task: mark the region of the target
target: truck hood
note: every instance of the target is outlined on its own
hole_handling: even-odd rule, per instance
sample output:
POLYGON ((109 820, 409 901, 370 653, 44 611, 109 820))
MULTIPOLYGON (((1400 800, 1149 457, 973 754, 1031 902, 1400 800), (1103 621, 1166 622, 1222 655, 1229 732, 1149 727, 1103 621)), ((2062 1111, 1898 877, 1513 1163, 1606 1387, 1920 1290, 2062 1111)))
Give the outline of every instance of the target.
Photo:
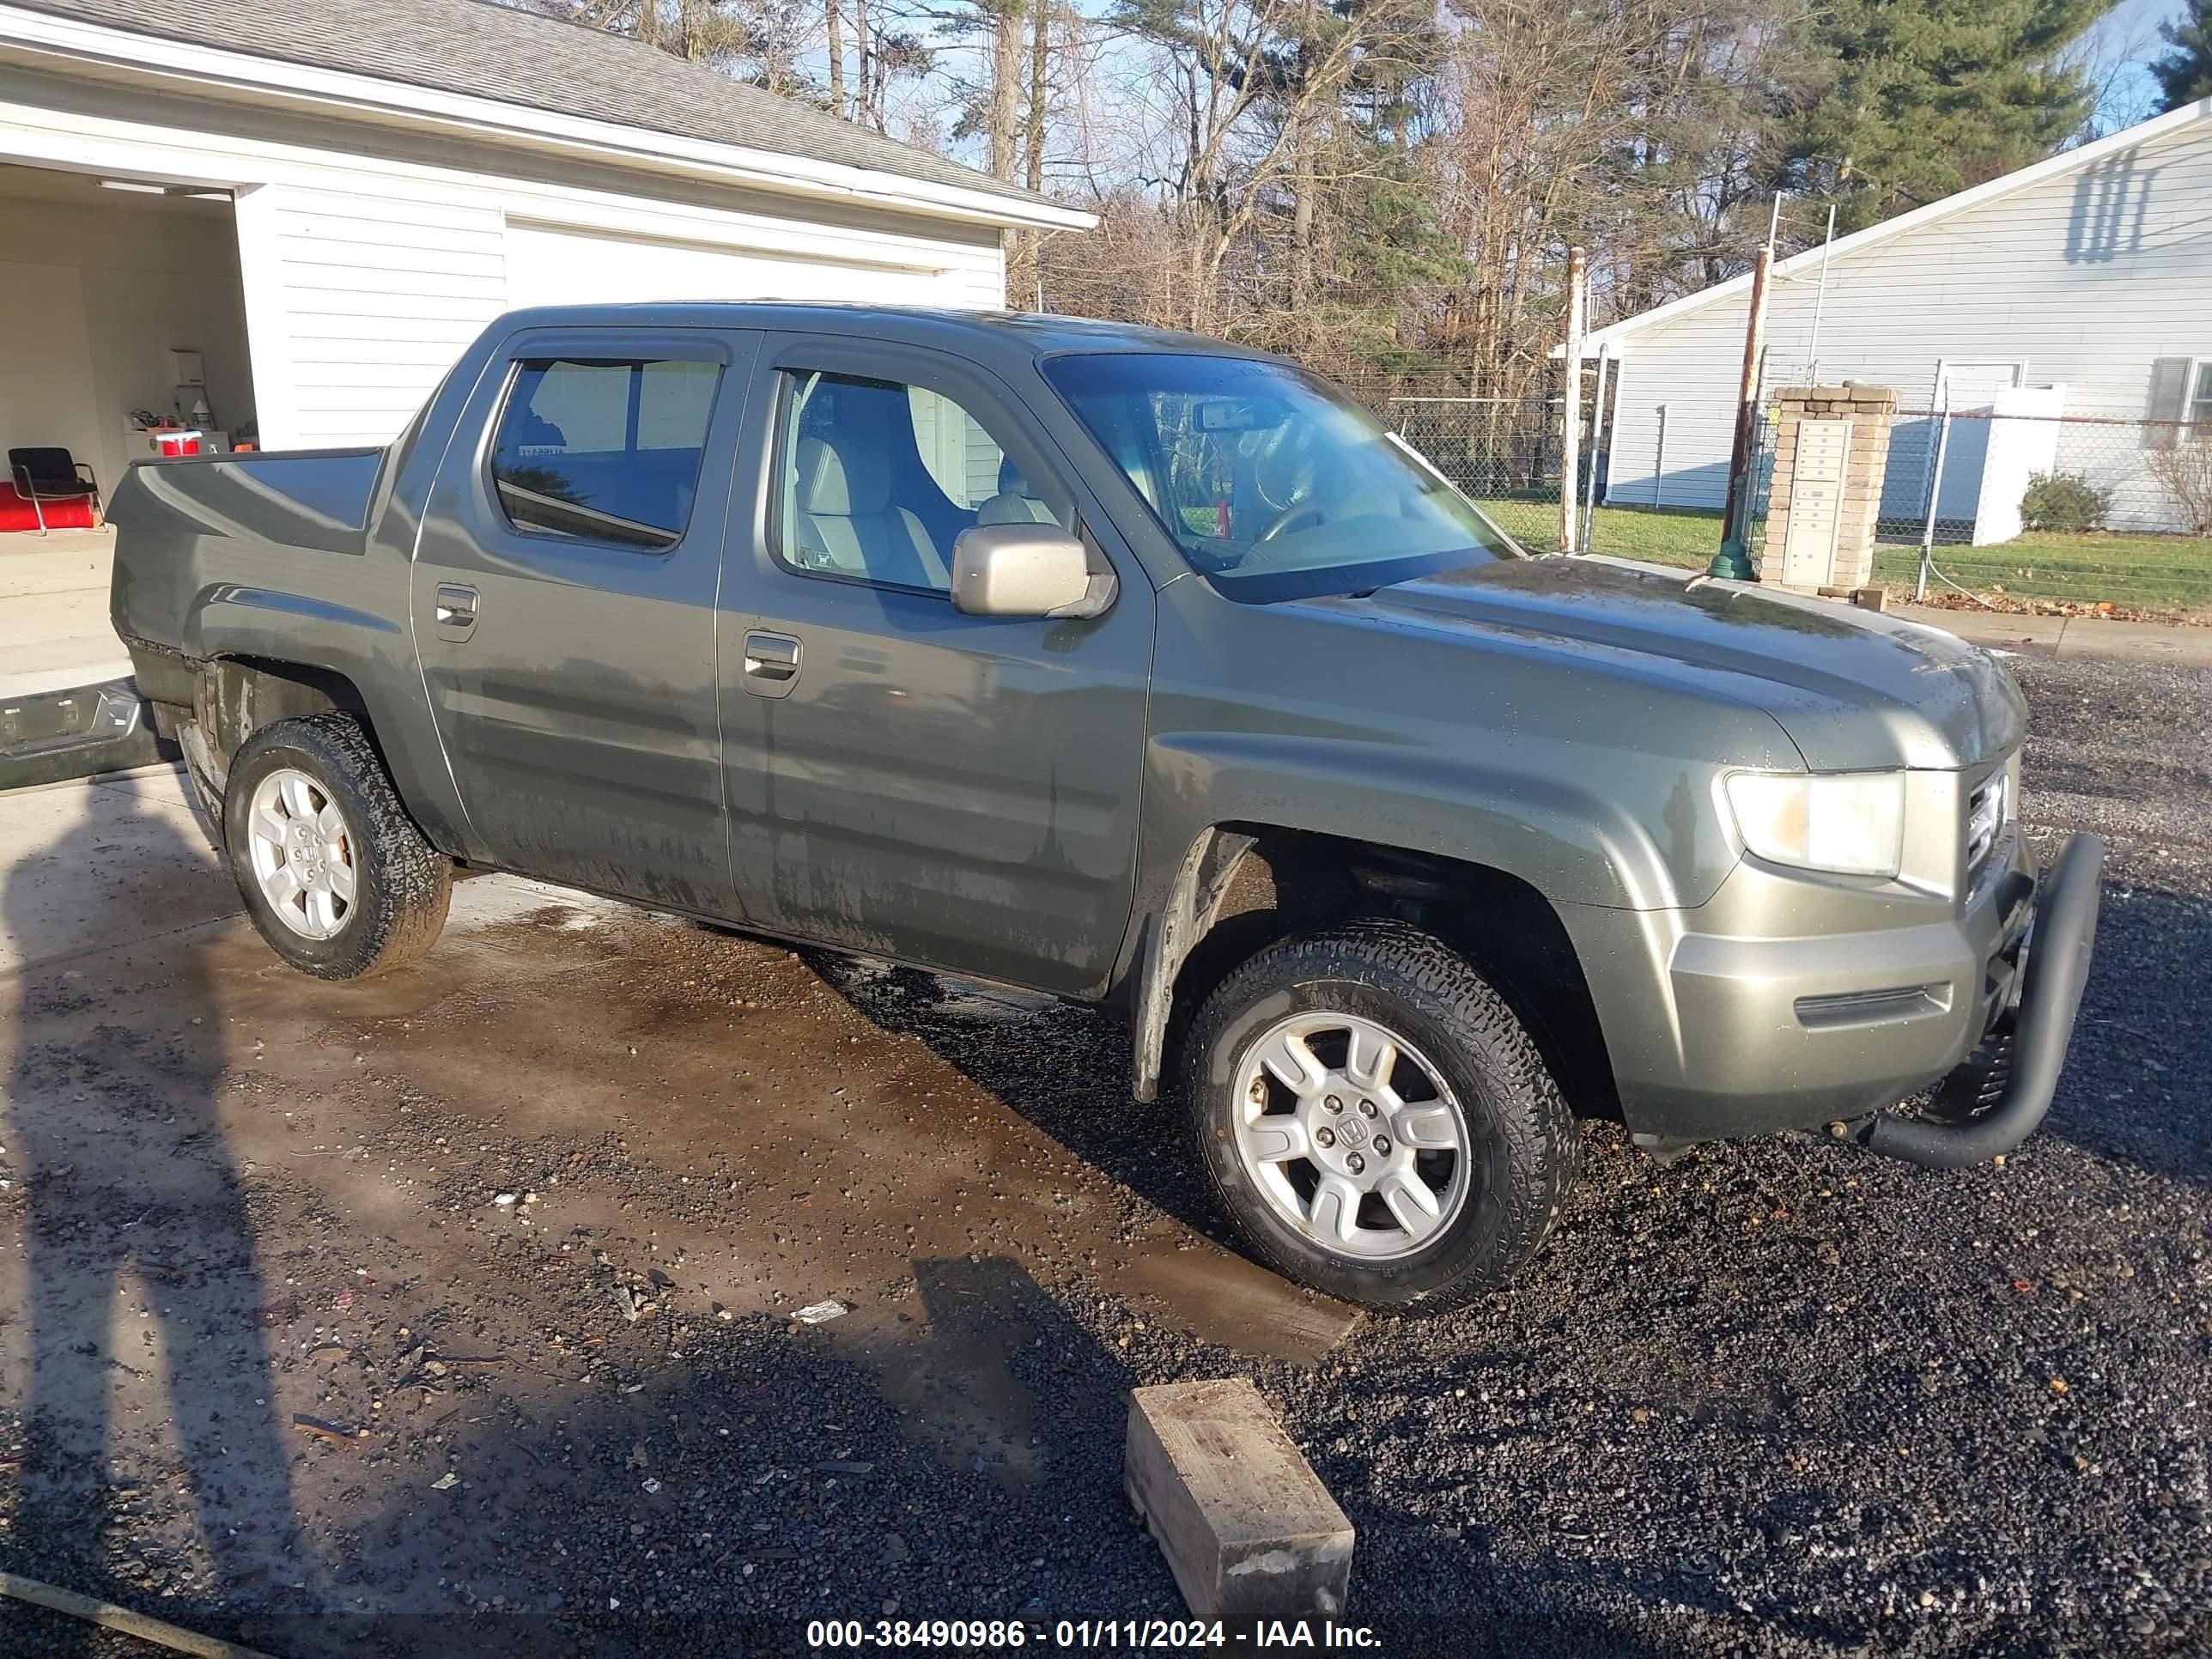
POLYGON ((1814 771, 1900 767, 1954 770, 2008 753, 2025 733, 2025 703, 2010 675, 1990 654, 1938 629, 1828 601, 1724 580, 1696 581, 1680 570, 1595 556, 1500 561, 1380 589, 1361 601, 1399 623, 1448 630, 1504 629, 1565 651, 1625 652, 1686 672, 1727 674, 1781 725, 1814 771))

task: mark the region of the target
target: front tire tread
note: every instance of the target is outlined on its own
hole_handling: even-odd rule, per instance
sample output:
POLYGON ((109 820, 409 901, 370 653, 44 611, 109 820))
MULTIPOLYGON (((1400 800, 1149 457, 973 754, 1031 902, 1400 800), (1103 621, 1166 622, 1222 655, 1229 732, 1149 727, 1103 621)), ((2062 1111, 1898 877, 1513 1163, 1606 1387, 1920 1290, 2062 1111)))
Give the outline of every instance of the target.
POLYGON ((1188 1094, 1201 1160, 1223 1204, 1268 1265, 1293 1279, 1367 1307, 1442 1312, 1473 1301, 1523 1268, 1541 1246, 1575 1180, 1582 1146, 1578 1127, 1536 1044, 1508 1004, 1468 960, 1432 936, 1399 921, 1369 918, 1285 940, 1258 953, 1224 979, 1200 1008, 1187 1044, 1188 1094), (1255 1222, 1233 1148, 1219 1133, 1218 1114, 1234 1109, 1235 1056, 1216 1053, 1231 1026, 1258 1002, 1300 988, 1340 984, 1410 1008, 1417 1021, 1452 1036, 1449 1051, 1423 1042, 1432 1061, 1449 1070, 1472 1134, 1497 1136, 1504 1178, 1498 1192, 1471 1193, 1459 1219, 1439 1243, 1402 1261, 1370 1263, 1335 1255, 1255 1222), (1479 1209, 1494 1202, 1495 1213, 1486 1218, 1479 1209), (1469 1229, 1483 1235, 1470 1249, 1469 1229))

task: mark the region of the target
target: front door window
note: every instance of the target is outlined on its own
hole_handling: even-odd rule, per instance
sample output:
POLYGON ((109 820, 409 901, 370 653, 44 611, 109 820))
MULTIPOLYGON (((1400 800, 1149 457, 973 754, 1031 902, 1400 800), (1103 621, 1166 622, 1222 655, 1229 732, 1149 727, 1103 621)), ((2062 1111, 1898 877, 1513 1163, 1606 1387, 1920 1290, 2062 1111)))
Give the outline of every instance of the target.
POLYGON ((1066 495, 1051 487, 1033 487, 982 421, 954 398, 923 386, 848 375, 786 371, 781 375, 776 506, 770 544, 778 560, 790 569, 944 595, 950 594, 951 546, 960 532, 973 526, 1018 522, 1073 525, 1066 495))

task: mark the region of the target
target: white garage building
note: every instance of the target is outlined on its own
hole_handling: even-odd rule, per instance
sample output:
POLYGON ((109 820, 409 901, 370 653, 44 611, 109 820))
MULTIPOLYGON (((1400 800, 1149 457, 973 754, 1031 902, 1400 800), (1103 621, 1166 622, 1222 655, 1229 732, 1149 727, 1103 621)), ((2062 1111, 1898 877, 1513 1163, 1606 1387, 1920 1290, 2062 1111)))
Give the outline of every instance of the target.
POLYGON ((1004 303, 1003 233, 1012 228, 1085 228, 1091 219, 951 162, 625 39, 472 0, 0 0, 0 286, 9 322, 0 338, 0 447, 65 445, 109 486, 145 444, 131 411, 205 416, 195 423, 271 447, 382 442, 393 435, 479 327, 503 310, 548 301, 799 297, 988 308, 1004 303))

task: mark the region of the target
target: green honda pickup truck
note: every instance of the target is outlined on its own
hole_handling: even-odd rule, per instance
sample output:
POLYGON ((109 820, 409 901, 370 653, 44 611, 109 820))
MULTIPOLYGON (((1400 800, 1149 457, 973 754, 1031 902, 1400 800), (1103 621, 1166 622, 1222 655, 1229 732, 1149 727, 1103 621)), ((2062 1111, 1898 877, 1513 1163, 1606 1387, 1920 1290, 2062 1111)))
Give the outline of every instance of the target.
POLYGON ((457 871, 508 870, 773 938, 994 981, 1115 1010, 1132 1030, 1130 1071, 1097 1078, 1098 1112, 1188 1112, 1161 1150, 1197 1158, 1257 1253, 1297 1280, 1378 1309, 1449 1308, 1529 1262, 1575 1179, 1583 1116, 1611 1118, 1658 1156, 1701 1140, 1806 1131, 1937 1168, 2002 1156, 2036 1129, 2056 1090, 2090 961, 2102 848, 2078 836, 2039 873, 2017 824, 2024 701, 1997 661, 1940 630, 1756 586, 1601 557, 1530 556, 1371 416, 1290 362, 1214 341, 1069 319, 802 305, 694 304, 521 311, 491 325, 388 447, 143 462, 117 490, 113 617, 163 733, 179 742, 260 933, 296 968, 339 980, 398 969, 433 946, 457 871))

